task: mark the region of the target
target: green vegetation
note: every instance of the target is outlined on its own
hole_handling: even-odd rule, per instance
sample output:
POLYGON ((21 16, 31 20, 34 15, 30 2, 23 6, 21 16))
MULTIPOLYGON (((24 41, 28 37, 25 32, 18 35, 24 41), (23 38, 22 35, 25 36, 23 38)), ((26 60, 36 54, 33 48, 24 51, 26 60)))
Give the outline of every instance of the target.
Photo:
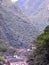
POLYGON ((49 24, 45 29, 44 31, 45 33, 49 33, 49 24))
POLYGON ((18 50, 17 52, 17 49, 11 46, 10 46, 8 42, 2 39, 0 39, 0 59, 4 59, 4 56, 7 54, 12 55, 17 54, 18 50))
POLYGON ((47 26, 42 34, 40 34, 34 42, 35 42, 37 48, 34 52, 33 54, 32 51, 28 57, 30 59, 28 61, 29 65, 49 65, 49 26, 47 26))
POLYGON ((0 39, 0 52, 6 52, 8 48, 9 47, 7 42, 6 42, 2 39, 0 39))

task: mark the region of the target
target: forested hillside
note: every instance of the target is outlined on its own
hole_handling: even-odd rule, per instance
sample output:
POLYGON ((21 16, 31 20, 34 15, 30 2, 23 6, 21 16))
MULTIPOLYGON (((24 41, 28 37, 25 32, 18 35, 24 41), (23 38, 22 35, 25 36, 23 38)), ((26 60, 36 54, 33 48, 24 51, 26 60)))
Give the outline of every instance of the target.
POLYGON ((39 35, 35 41, 34 42, 36 45, 36 49, 33 54, 32 51, 28 57, 30 59, 28 61, 29 65, 49 65, 49 24, 45 29, 43 33, 39 35))

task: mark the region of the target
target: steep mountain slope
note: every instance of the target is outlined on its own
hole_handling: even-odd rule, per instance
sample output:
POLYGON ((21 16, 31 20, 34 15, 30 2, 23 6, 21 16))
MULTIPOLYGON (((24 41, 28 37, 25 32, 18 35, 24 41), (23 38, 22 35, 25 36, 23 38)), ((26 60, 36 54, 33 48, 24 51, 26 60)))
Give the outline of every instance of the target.
POLYGON ((25 1, 25 0, 21 1, 22 5, 20 5, 19 3, 16 2, 16 4, 19 6, 20 5, 20 7, 21 7, 24 13, 30 18, 31 21, 33 21, 31 23, 34 23, 36 27, 38 27, 41 32, 45 28, 45 26, 47 26, 49 24, 48 19, 49 19, 49 0, 27 0, 25 1), (24 1, 24 2, 23 1, 24 1), (23 2, 23 3, 22 2, 23 2))
POLYGON ((45 0, 45 2, 44 0, 42 4, 41 2, 41 4, 38 8, 34 15, 32 14, 30 17, 32 21, 34 21, 35 25, 37 25, 41 31, 48 25, 49 25, 49 20, 48 22, 49 18, 49 1, 45 0), (33 19, 34 20, 32 20, 32 19, 33 19))
POLYGON ((12 4, 10 0, 0 0, 0 31, 1 31, 2 28, 2 33, 0 32, 1 33, 0 36, 1 38, 3 38, 9 42, 9 44, 15 47, 19 48, 23 48, 27 47, 30 42, 31 44, 31 41, 35 38, 38 33, 39 33, 37 28, 33 25, 29 23, 29 19, 27 19, 27 17, 23 14, 19 8, 20 7, 15 6, 17 5, 12 4), (1 35, 2 35, 3 36, 1 36, 1 35))

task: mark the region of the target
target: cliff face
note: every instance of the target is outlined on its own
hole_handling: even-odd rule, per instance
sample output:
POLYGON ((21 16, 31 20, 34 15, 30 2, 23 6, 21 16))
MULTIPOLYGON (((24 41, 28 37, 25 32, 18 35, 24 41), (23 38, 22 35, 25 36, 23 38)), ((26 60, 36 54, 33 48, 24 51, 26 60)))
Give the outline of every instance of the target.
POLYGON ((10 0, 0 0, 0 38, 2 38, 8 41, 10 45, 11 45, 18 48, 24 48, 28 46, 30 42, 34 39, 39 32, 38 32, 37 28, 33 25, 32 26, 29 22, 29 18, 28 20, 27 18, 22 12, 19 7, 13 4, 12 4, 10 0))
MULTIPOLYGON (((20 5, 22 9, 25 13, 30 19, 32 24, 34 23, 36 27, 38 27, 41 32, 49 23, 49 0, 34 0, 36 1, 32 0, 22 0, 25 2, 20 1, 24 4, 20 5)), ((16 3, 19 7, 19 3, 16 2, 16 3)))
POLYGON ((44 1, 40 4, 39 4, 38 8, 37 8, 35 13, 30 16, 30 20, 31 18, 33 22, 34 20, 33 24, 34 22, 36 26, 39 27, 40 31, 44 30, 44 29, 48 24, 49 26, 49 0, 43 0, 45 1, 41 0, 44 1), (33 15, 34 15, 34 16, 33 17, 33 15))

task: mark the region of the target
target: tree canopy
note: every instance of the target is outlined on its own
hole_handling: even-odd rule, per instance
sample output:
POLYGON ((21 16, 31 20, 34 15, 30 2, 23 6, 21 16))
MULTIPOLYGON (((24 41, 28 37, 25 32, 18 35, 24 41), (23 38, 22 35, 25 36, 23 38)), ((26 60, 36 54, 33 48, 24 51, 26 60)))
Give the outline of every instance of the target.
POLYGON ((35 41, 34 41, 37 47, 37 48, 34 53, 33 52, 32 54, 33 50, 28 57, 29 60, 28 61, 29 65, 49 65, 49 24, 45 29, 43 33, 38 36, 35 41))

